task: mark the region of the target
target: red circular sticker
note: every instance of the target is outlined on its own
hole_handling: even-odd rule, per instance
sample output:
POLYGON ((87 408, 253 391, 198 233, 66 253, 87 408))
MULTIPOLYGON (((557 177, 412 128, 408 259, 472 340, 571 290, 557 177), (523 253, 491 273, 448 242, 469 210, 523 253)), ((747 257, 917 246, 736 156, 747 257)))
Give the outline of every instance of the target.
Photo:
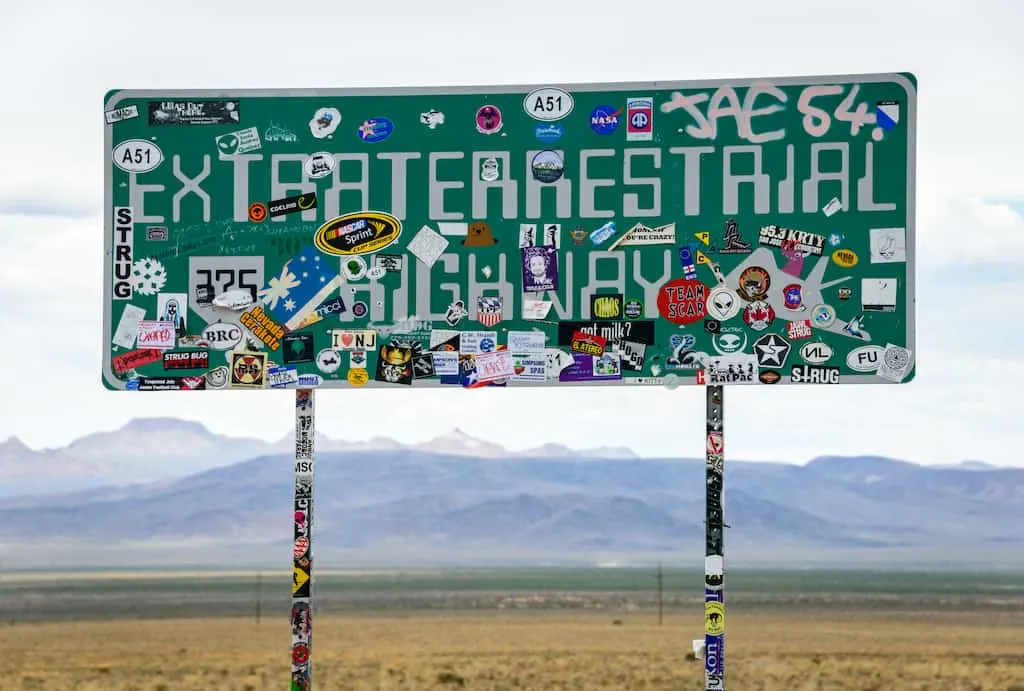
POLYGON ((266 205, 259 202, 255 202, 250 205, 248 209, 248 214, 250 221, 259 223, 264 221, 268 214, 268 209, 266 205))
POLYGON ((306 553, 309 546, 309 538, 304 536, 300 536, 295 541, 293 552, 294 559, 301 559, 306 553))
POLYGON ((308 646, 302 643, 298 643, 293 646, 292 652, 293 664, 299 665, 303 665, 307 663, 309 659, 309 651, 308 646))
POLYGON ((706 315, 706 304, 708 289, 706 285, 697 280, 683 279, 674 279, 661 286, 657 299, 657 303, 660 314, 668 321, 679 324, 689 324, 703 320, 706 315))

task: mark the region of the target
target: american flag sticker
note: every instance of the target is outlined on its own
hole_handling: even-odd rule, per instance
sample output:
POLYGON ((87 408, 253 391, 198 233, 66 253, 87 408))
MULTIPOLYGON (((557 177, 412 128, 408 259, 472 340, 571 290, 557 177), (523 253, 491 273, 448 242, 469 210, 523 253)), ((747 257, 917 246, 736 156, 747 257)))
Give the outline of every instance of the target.
POLYGON ((502 316, 503 298, 499 296, 495 297, 479 297, 477 300, 477 321, 488 327, 492 327, 502 320, 502 316))

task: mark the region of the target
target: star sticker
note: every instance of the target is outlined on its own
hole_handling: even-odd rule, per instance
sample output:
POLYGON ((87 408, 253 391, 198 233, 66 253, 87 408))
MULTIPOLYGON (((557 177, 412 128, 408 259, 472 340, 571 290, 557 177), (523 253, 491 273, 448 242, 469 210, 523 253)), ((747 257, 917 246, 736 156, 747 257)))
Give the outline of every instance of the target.
POLYGON ((295 301, 291 299, 286 299, 284 302, 284 308, 289 312, 294 311, 296 307, 295 301))
POLYGON ((754 346, 759 364, 763 366, 777 367, 781 367, 789 352, 790 346, 786 341, 774 334, 768 334, 755 342, 754 346))

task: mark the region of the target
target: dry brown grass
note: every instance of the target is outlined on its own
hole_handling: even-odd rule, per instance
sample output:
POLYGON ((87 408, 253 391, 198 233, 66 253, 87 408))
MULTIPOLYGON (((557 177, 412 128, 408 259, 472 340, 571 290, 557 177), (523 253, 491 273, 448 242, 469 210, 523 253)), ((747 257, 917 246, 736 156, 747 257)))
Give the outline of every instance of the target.
MULTIPOLYGON (((320 617, 315 621, 313 686, 315 691, 452 690, 562 691, 703 689, 702 663, 685 659, 703 624, 701 610, 671 614, 659 629, 650 614, 480 614, 320 617)), ((795 610, 791 615, 735 609, 728 614, 727 689, 738 691, 775 690, 928 691, 1024 691, 1024 614, 906 613, 832 613, 795 610)), ((0 690, 170 691, 287 689, 289 631, 286 618, 257 625, 252 621, 223 619, 87 622, 6 625, 0 628, 0 690)))

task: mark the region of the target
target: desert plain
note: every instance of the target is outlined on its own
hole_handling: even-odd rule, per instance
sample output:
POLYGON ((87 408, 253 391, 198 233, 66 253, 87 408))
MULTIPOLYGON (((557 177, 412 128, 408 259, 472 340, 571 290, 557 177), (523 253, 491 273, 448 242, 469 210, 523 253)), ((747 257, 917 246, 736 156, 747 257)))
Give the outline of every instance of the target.
MULTIPOLYGON (((608 573, 365 574, 321 576, 314 592, 313 689, 356 691, 408 690, 555 691, 703 689, 703 664, 692 657, 691 640, 702 636, 703 610, 689 573, 666 573, 662 624, 648 571, 608 573)), ((1024 691, 1024 579, 1018 576, 805 574, 742 576, 734 597, 727 596, 726 688, 735 690, 964 691, 1024 691)), ((289 634, 287 576, 118 574, 111 576, 5 576, 0 583, 0 691, 50 690, 129 691, 288 689, 289 634)))

